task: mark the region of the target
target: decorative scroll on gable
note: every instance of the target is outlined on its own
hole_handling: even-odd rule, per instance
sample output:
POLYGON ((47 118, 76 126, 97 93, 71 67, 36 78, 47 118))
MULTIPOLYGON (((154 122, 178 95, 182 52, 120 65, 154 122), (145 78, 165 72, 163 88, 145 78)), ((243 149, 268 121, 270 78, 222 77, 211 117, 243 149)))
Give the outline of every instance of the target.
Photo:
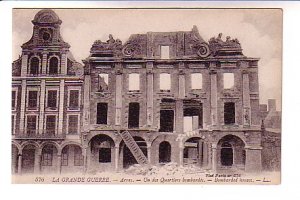
POLYGON ((146 54, 146 48, 147 36, 144 34, 134 34, 136 35, 132 35, 129 39, 124 45, 123 50, 122 48, 122 53, 127 57, 136 57, 145 56, 146 54))

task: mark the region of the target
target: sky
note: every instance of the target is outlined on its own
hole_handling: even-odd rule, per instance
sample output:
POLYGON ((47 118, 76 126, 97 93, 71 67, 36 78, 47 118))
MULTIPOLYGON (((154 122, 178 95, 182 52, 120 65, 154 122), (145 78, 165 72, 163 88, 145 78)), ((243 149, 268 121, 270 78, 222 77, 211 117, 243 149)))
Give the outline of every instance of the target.
MULTIPOLYGON (((219 33, 223 33, 223 40, 228 36, 238 39, 242 46, 244 55, 251 57, 260 58, 259 65, 259 75, 260 103, 266 104, 268 99, 276 99, 277 103, 277 110, 281 110, 281 92, 282 38, 282 11, 279 9, 53 9, 62 21, 61 32, 63 39, 71 45, 70 49, 76 60, 80 62, 89 56, 90 49, 94 41, 98 39, 104 41, 108 40, 108 35, 112 34, 115 39, 120 39, 124 44, 131 34, 153 32, 190 31, 195 24, 198 28, 199 32, 203 39, 207 41, 212 37, 216 37, 219 33)), ((21 45, 26 42, 31 38, 33 25, 31 22, 39 9, 13 9, 13 16, 12 30, 13 34, 13 59, 16 60, 21 53, 21 45)))

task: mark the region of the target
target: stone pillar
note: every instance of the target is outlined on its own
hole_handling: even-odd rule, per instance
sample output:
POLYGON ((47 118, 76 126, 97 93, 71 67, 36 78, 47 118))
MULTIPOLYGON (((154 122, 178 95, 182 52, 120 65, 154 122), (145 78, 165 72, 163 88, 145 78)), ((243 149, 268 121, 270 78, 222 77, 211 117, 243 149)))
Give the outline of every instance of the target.
POLYGON ((180 62, 182 63, 179 63, 179 88, 178 88, 179 90, 178 95, 179 99, 181 99, 185 98, 185 78, 184 67, 184 63, 180 62))
POLYGON ((183 166, 183 157, 184 145, 182 141, 179 141, 179 165, 182 166, 183 166))
POLYGON ((251 112, 250 105, 250 100, 249 83, 249 78, 248 73, 249 72, 245 71, 243 73, 243 125, 246 126, 250 126, 251 122, 251 115, 250 110, 251 112))
POLYGON ((36 151, 37 151, 35 154, 35 159, 34 168, 34 172, 35 174, 39 174, 41 169, 41 152, 42 154, 41 150, 37 149, 36 151))
POLYGON ((175 113, 176 116, 175 117, 176 133, 177 134, 182 134, 184 130, 183 123, 183 100, 178 99, 175 104, 176 108, 175 113))
POLYGON ((211 76, 211 120, 212 126, 214 126, 218 125, 218 117, 217 106, 217 75, 216 71, 213 70, 210 72, 211 76))
POLYGON ((61 172, 61 163, 62 157, 61 153, 57 155, 57 160, 58 158, 57 163, 57 173, 60 174, 61 172))
POLYGON ((43 127, 44 123, 44 118, 45 102, 45 80, 43 80, 45 79, 41 80, 41 84, 40 97, 40 102, 39 106, 40 104, 39 120, 39 129, 38 133, 41 135, 43 134, 44 126, 43 127))
POLYGON ((246 152, 246 156, 245 171, 248 172, 260 172, 262 170, 262 166, 261 153, 262 147, 258 146, 246 146, 245 148, 246 152))
POLYGON ((203 166, 203 152, 202 148, 203 146, 203 142, 200 140, 198 143, 198 153, 199 157, 198 158, 200 167, 201 166, 203 166))
POLYGON ((87 163, 88 165, 87 158, 87 147, 84 147, 83 149, 84 163, 84 173, 88 172, 87 171, 87 163))
POLYGON ((148 163, 151 164, 151 143, 149 143, 151 142, 147 143, 147 153, 148 163))
POLYGON ((215 171, 217 170, 217 145, 216 144, 212 144, 212 170, 215 171))
POLYGON ((60 83, 59 100, 59 114, 58 119, 59 117, 58 122, 58 133, 56 134, 61 135, 62 135, 63 128, 64 114, 64 88, 65 84, 63 78, 61 81, 60 79, 60 83))
POLYGON ((27 85, 26 84, 26 80, 22 80, 21 93, 21 99, 20 116, 20 133, 18 134, 23 135, 25 134, 24 128, 25 118, 26 100, 26 92, 27 88, 26 90, 27 85))
POLYGON ((21 175, 22 173, 22 154, 19 153, 18 156, 18 174, 21 175))
POLYGON ((27 55, 23 53, 22 55, 21 68, 21 76, 23 77, 27 75, 28 61, 28 55, 27 55))
POLYGON ((46 73, 47 75, 47 52, 43 52, 42 57, 42 69, 41 74, 45 75, 46 73))
POLYGON ((61 55, 61 74, 63 75, 67 75, 67 59, 66 52, 63 52, 61 55))
POLYGON ((203 165, 201 166, 206 167, 208 166, 208 152, 209 154, 208 149, 209 149, 207 143, 205 142, 203 142, 203 165))
POLYGON ((119 165, 119 146, 115 146, 115 171, 118 171, 119 165))
POLYGON ((90 94, 91 80, 90 75, 85 75, 84 82, 84 96, 83 113, 83 132, 85 132, 85 133, 89 131, 90 117, 90 94))
POLYGON ((207 145, 208 149, 208 151, 207 149, 208 153, 207 157, 208 156, 207 160, 208 164, 207 162, 207 167, 208 169, 212 169, 212 146, 209 142, 207 145))
MULTIPOLYGON (((116 75, 116 98, 115 96, 116 108, 115 125, 118 126, 122 125, 121 124, 121 120, 122 114, 121 116, 122 104, 122 99, 123 101, 122 94, 122 86, 123 88, 122 81, 122 74, 119 70, 116 75)), ((119 68, 121 67, 119 63, 118 65, 119 66, 115 68, 119 68)))
POLYGON ((153 124, 153 70, 153 62, 148 62, 146 67, 147 69, 147 124, 150 128, 153 124))

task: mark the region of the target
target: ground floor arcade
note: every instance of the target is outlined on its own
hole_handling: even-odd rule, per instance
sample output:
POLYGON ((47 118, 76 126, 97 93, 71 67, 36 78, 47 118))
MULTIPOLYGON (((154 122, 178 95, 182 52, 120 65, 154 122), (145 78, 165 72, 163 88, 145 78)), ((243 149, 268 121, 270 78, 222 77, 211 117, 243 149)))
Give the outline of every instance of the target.
MULTIPOLYGON (((253 139, 243 132, 222 132, 220 133, 200 133, 189 136, 180 137, 169 134, 159 134, 155 135, 132 133, 133 138, 151 165, 163 165, 170 162, 178 163, 178 165, 195 165, 201 168, 215 171, 225 169, 235 169, 249 171, 261 171, 261 150, 259 138, 259 133, 252 133, 256 136, 253 139)), ((85 141, 80 142, 66 142, 58 143, 54 141, 46 141, 42 142, 30 141, 21 142, 13 141, 12 146, 12 172, 20 174, 29 173, 69 173, 86 172, 90 173, 108 171, 119 171, 128 168, 137 163, 135 157, 119 135, 112 132, 94 132, 87 137, 85 141)))

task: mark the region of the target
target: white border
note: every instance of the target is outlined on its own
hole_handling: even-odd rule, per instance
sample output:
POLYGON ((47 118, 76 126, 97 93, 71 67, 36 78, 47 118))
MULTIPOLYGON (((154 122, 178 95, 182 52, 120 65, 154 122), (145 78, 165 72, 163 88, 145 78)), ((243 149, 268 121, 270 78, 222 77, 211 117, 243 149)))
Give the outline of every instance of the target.
POLYGON ((215 199, 242 199, 246 200, 251 199, 270 199, 274 200, 291 199, 300 199, 300 176, 299 172, 300 164, 299 148, 300 134, 299 128, 300 98, 299 88, 300 82, 299 76, 300 72, 299 59, 300 46, 299 44, 300 28, 299 24, 300 18, 300 2, 184 2, 77 2, 18 2, 0 2, 0 18, 3 19, 1 26, 1 35, 0 39, 1 47, 1 57, 0 61, 1 71, 0 75, 1 91, 4 96, 1 100, 0 108, 2 116, 2 122, 0 138, 0 148, 1 168, 0 172, 1 196, 11 199, 41 199, 45 200, 57 198, 62 199, 92 199, 96 198, 123 199, 173 199, 202 199, 206 198, 215 199), (272 7, 283 8, 284 13, 283 70, 283 130, 282 139, 283 143, 282 148, 282 184, 275 186, 241 186, 223 185, 219 186, 215 185, 210 186, 192 185, 178 185, 174 186, 166 185, 145 186, 123 185, 112 185, 108 186, 102 185, 70 185, 66 186, 56 185, 11 185, 10 162, 10 151, 11 145, 10 138, 10 117, 4 117, 11 115, 10 99, 5 97, 11 96, 11 77, 12 47, 11 43, 12 39, 11 25, 13 7, 62 7, 96 7, 100 8, 113 7, 124 7, 128 6, 141 7, 147 6, 156 7, 166 6, 179 7, 189 7, 194 6, 207 8, 212 7, 272 7))

